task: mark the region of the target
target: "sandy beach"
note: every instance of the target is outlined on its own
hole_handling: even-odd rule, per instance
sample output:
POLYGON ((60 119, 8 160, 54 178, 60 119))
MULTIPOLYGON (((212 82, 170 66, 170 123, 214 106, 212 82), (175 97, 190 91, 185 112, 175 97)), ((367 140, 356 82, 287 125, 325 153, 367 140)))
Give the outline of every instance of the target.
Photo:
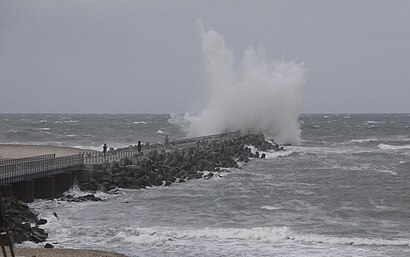
MULTIPOLYGON (((41 248, 15 248, 14 251, 16 256, 34 257, 75 257, 73 256, 80 257, 128 257, 122 254, 111 252, 100 251, 94 250, 90 250, 68 249, 61 249, 55 248, 51 249, 41 248)), ((7 256, 10 256, 9 251, 7 256)))
POLYGON ((87 151, 91 151, 92 150, 87 150, 75 148, 65 147, 54 146, 42 145, 24 145, 4 144, 0 144, 0 159, 10 159, 30 157, 35 156, 47 154, 56 154, 56 157, 72 155, 87 151))

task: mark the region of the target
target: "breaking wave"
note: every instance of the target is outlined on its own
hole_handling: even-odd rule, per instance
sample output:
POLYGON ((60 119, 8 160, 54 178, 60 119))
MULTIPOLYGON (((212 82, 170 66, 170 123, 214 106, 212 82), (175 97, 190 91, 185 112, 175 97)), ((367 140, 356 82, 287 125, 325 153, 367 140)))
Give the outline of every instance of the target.
POLYGON ((384 143, 380 144, 379 143, 378 148, 379 148, 383 150, 397 150, 410 149, 410 145, 395 145, 383 144, 384 143))
POLYGON ((214 30, 205 31, 200 24, 202 39, 202 55, 205 68, 208 76, 210 91, 210 96, 207 106, 197 115, 186 115, 190 123, 188 130, 188 136, 196 136, 221 133, 227 130, 232 131, 240 130, 244 132, 250 129, 255 132, 262 132, 265 136, 272 137, 280 143, 286 143, 299 144, 301 131, 298 123, 299 111, 303 85, 305 84, 306 70, 303 64, 292 61, 287 62, 283 60, 275 61, 266 60, 263 54, 263 50, 250 47, 244 52, 241 62, 237 63, 233 52, 227 47, 223 36, 214 30))

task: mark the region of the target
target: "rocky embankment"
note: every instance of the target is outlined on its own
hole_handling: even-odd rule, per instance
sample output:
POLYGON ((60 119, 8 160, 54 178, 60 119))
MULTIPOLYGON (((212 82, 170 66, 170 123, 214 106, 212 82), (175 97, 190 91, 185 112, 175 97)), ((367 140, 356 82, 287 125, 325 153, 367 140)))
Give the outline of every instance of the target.
MULTIPOLYGON (((106 163, 94 166, 94 171, 90 172, 89 177, 79 180, 78 184, 81 190, 93 191, 102 190, 108 191, 117 188, 139 189, 154 186, 167 186, 176 182, 181 183, 191 179, 212 178, 215 172, 228 171, 224 168, 238 167, 238 162, 247 162, 252 158, 265 158, 264 154, 254 153, 247 146, 251 145, 262 152, 273 150, 277 151, 284 150, 281 146, 266 141, 262 135, 249 135, 238 138, 221 141, 205 142, 199 142, 193 147, 160 152, 155 151, 149 154, 124 159, 119 162, 106 163)), ((25 241, 32 241, 36 243, 45 242, 47 234, 40 226, 47 223, 47 220, 41 219, 29 208, 27 204, 12 197, 4 198, 5 216, 13 242, 19 244, 25 241)), ((89 195, 75 197, 68 195, 60 199, 71 202, 92 201, 102 201, 90 193, 89 195)))
MULTIPOLYGON (((19 244, 25 241, 31 241, 35 243, 41 243, 47 240, 48 234, 39 226, 46 224, 48 221, 45 219, 39 219, 36 213, 29 208, 28 204, 24 202, 13 197, 3 198, 3 206, 5 222, 5 226, 8 228, 12 242, 18 244, 19 244)), ((75 197, 69 195, 61 199, 70 202, 95 201, 102 201, 102 199, 96 197, 92 194, 83 196, 75 197)), ((45 247, 48 248, 53 247, 51 244, 46 244, 45 247)), ((58 217, 56 213, 53 214, 58 217)))
POLYGON ((48 222, 44 219, 39 219, 36 214, 32 211, 26 203, 17 199, 13 197, 3 198, 4 207, 4 211, 6 223, 10 232, 10 236, 13 242, 19 244, 25 241, 32 241, 36 243, 44 242, 48 235, 40 226, 48 222))
POLYGON ((285 150, 281 146, 267 142, 262 135, 248 135, 243 137, 221 141, 204 142, 198 142, 195 146, 183 149, 174 149, 170 151, 159 152, 155 151, 149 154, 124 159, 119 162, 105 163, 94 166, 94 171, 90 172, 90 177, 79 181, 79 186, 81 190, 89 190, 93 191, 100 190, 111 190, 118 187, 123 188, 137 189, 162 185, 167 186, 176 182, 181 183, 191 179, 210 178, 213 176, 215 171, 226 171, 224 168, 238 167, 238 162, 248 162, 250 158, 265 158, 264 154, 252 153, 251 149, 246 146, 251 145, 261 151, 278 150, 285 150))

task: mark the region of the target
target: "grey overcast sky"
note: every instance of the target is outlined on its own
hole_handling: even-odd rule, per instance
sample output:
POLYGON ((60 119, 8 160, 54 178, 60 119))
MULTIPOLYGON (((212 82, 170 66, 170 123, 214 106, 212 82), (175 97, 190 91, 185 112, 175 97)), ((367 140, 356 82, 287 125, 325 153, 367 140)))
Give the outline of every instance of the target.
POLYGON ((218 1, 202 0, 43 0, 0 0, 0 112, 79 113, 160 113, 198 111, 206 102, 205 74, 201 58, 201 41, 199 29, 195 21, 201 19, 205 27, 213 29, 223 35, 227 44, 234 52, 238 60, 249 45, 264 45, 268 59, 283 59, 304 62, 309 72, 303 95, 301 113, 366 112, 410 112, 410 1, 402 0, 299 0, 218 1))

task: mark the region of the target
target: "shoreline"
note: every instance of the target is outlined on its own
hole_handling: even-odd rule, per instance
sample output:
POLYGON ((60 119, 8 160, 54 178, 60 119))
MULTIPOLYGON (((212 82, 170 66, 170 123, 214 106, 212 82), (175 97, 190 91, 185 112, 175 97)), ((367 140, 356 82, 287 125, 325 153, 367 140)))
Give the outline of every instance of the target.
MULTIPOLYGON (((74 256, 81 257, 128 257, 126 255, 110 251, 92 250, 83 249, 53 248, 13 248, 14 252, 16 256, 22 256, 33 257, 31 256, 40 257, 70 257, 74 256)), ((9 249, 7 247, 7 253, 9 253, 9 249)))
POLYGON ((30 157, 41 155, 52 154, 56 154, 56 157, 59 157, 77 154, 81 152, 90 152, 94 150, 85 149, 70 147, 64 147, 60 146, 46 145, 12 144, 0 144, 0 160, 5 159, 14 159, 30 157))

